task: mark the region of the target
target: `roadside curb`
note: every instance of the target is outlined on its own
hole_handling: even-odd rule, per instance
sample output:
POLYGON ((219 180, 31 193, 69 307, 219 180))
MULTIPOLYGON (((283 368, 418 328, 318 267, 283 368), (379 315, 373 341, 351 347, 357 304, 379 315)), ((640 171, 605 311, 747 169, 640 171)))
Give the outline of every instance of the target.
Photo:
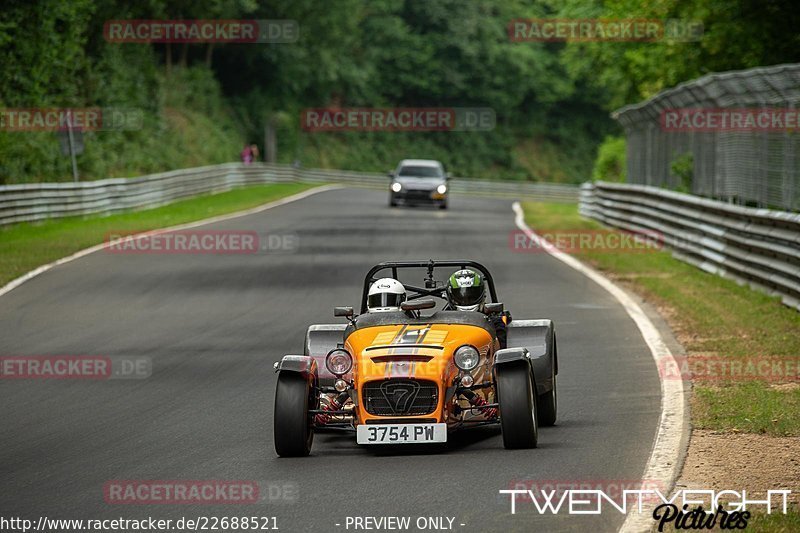
MULTIPOLYGON (((658 482, 667 492, 671 491, 679 475, 688 449, 689 431, 688 390, 687 384, 680 380, 666 380, 659 375, 661 388, 661 414, 652 449, 641 479, 658 482)), ((619 302, 636 325, 646 343, 657 366, 668 365, 677 365, 671 346, 676 350, 679 345, 672 335, 663 335, 663 330, 670 331, 666 323, 651 307, 644 305, 640 298, 623 289, 604 275, 575 258, 550 246, 541 246, 548 254, 589 278, 607 291, 619 302), (644 308, 649 308, 649 314, 644 308)), ((649 514, 629 512, 619 531, 624 533, 650 531, 654 524, 649 514)), ((515 225, 533 241, 539 243, 542 239, 524 222, 524 213, 519 202, 514 202, 512 208, 515 214, 515 225)))
MULTIPOLYGON (((340 185, 322 185, 299 193, 266 203, 260 206, 183 224, 164 228, 156 228, 142 232, 150 235, 154 232, 167 232, 193 228, 208 224, 237 218, 257 213, 293 202, 321 192, 342 188, 340 185)), ((57 260, 38 267, 0 287, 0 296, 4 295, 28 281, 44 273, 57 266, 68 263, 103 249, 107 247, 107 243, 100 243, 57 260)))

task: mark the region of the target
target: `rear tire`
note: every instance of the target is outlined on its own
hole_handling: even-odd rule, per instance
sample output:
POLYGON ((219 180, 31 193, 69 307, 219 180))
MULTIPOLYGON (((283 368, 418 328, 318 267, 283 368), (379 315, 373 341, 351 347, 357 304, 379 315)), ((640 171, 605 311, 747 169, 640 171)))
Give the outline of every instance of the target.
POLYGON ((552 391, 539 395, 537 404, 539 423, 540 426, 551 426, 555 425, 557 417, 557 400, 556 377, 557 376, 553 375, 553 387, 552 391))
POLYGON ((285 373, 278 374, 278 381, 276 390, 274 414, 274 441, 276 453, 282 457, 299 457, 309 455, 313 441, 313 433, 312 420, 309 414, 309 404, 312 391, 308 380, 299 374, 285 373))
POLYGON ((508 368, 498 367, 496 371, 497 393, 500 412, 500 418, 503 441, 505 449, 536 448, 538 441, 538 423, 536 410, 536 397, 528 364, 522 363, 513 365, 508 368))
POLYGON ((539 423, 540 426, 551 426, 555 425, 557 418, 557 378, 556 374, 557 364, 557 345, 555 333, 553 335, 553 342, 551 366, 552 389, 551 391, 538 396, 538 404, 537 402, 539 423))

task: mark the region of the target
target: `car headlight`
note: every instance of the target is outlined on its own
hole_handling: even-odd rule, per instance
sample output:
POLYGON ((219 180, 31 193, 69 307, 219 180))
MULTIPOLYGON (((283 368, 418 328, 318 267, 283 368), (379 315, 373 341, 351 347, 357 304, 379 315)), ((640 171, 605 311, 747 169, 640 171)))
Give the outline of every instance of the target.
POLYGON ((353 359, 349 352, 343 349, 333 349, 326 357, 325 364, 330 373, 339 376, 346 374, 351 370, 353 363, 353 359))
POLYGON ((480 359, 480 355, 478 351, 474 346, 468 345, 464 345, 455 350, 454 356, 454 362, 459 369, 466 371, 470 371, 477 367, 480 359))
POLYGON ((440 194, 444 194, 447 190, 447 186, 443 184, 441 185, 439 185, 436 190, 440 194))
POLYGON ((391 190, 394 192, 400 192, 402 188, 401 184, 397 182, 393 182, 391 186, 391 190))

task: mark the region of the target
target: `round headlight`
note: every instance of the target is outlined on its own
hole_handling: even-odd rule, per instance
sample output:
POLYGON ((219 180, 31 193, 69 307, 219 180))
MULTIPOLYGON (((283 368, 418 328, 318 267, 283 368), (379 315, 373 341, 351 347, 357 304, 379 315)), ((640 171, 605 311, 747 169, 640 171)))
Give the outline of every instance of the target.
POLYGON ((345 349, 335 349, 328 353, 326 360, 326 368, 333 374, 339 376, 343 375, 349 372, 352 367, 353 361, 351 355, 345 349))
POLYGON ((480 359, 480 355, 477 349, 470 345, 464 345, 457 349, 454 354, 454 362, 459 369, 466 371, 470 371, 477 367, 480 359))
POLYGON ((400 191, 402 188, 401 184, 397 182, 393 182, 391 186, 391 190, 394 192, 400 192, 400 191))
POLYGON ((447 186, 443 184, 437 187, 437 192, 440 194, 444 194, 447 190, 447 186))

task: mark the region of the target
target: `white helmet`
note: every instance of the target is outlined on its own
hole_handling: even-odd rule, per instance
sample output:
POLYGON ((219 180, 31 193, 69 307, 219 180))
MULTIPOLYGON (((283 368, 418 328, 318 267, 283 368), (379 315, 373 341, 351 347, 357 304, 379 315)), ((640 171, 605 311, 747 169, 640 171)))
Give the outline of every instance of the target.
POLYGON ((368 312, 379 312, 400 311, 400 304, 406 300, 406 292, 404 287, 398 280, 391 278, 381 278, 373 283, 368 291, 367 306, 368 312))

